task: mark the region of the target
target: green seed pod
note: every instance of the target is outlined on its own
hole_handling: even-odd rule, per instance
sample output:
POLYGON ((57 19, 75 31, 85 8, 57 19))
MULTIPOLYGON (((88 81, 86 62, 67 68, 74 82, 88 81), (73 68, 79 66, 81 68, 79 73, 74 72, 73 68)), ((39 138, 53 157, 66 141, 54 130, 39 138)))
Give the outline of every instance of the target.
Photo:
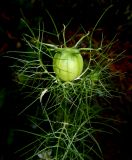
POLYGON ((71 81, 75 79, 82 73, 83 67, 83 59, 78 49, 70 48, 63 48, 61 52, 58 51, 55 55, 53 59, 53 69, 57 77, 64 81, 71 81))

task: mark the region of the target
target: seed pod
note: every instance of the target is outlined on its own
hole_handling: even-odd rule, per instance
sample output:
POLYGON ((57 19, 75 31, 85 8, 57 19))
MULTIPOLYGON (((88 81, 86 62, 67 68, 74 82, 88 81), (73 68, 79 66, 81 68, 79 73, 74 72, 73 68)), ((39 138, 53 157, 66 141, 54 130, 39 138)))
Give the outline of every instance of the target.
POLYGON ((70 48, 62 48, 64 49, 60 52, 57 52, 54 57, 53 60, 53 69, 57 77, 64 81, 71 81, 75 79, 82 73, 83 67, 83 59, 78 49, 70 48))

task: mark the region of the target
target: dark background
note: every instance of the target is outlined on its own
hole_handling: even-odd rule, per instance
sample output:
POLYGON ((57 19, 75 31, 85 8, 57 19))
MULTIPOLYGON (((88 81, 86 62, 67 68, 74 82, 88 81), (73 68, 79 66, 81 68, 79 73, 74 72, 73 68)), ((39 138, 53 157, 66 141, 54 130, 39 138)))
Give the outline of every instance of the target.
POLYGON ((31 26, 38 27, 39 20, 44 21, 46 27, 47 26, 50 30, 51 22, 47 14, 46 9, 51 14, 58 27, 62 27, 62 24, 67 24, 71 18, 73 18, 71 27, 71 31, 77 28, 81 25, 80 24, 88 30, 94 27, 95 24, 103 12, 108 6, 112 5, 113 7, 109 9, 97 27, 101 28, 105 32, 108 37, 108 39, 112 37, 117 33, 119 42, 116 47, 123 51, 126 50, 125 54, 126 58, 121 61, 116 67, 116 69, 126 73, 125 76, 116 82, 118 87, 126 94, 119 99, 111 100, 111 106, 113 109, 108 116, 113 117, 122 122, 114 125, 120 130, 120 134, 109 135, 105 136, 101 139, 104 156, 104 160, 131 160, 132 158, 131 154, 132 150, 132 134, 131 130, 132 120, 132 109, 131 105, 132 87, 132 55, 131 57, 132 49, 132 7, 131 0, 61 0, 2 0, 0 3, 0 148, 1 146, 0 155, 0 160, 15 160, 22 159, 17 154, 13 153, 24 144, 27 144, 29 136, 24 135, 20 133, 14 131, 19 128, 26 130, 29 126, 23 116, 17 116, 19 108, 18 107, 22 100, 21 95, 18 91, 17 86, 13 80, 13 74, 9 67, 12 62, 8 60, 3 58, 7 51, 18 50, 23 50, 24 48, 23 42, 21 41, 22 35, 26 30, 25 26, 23 26, 20 19, 22 18, 26 18, 31 26))

